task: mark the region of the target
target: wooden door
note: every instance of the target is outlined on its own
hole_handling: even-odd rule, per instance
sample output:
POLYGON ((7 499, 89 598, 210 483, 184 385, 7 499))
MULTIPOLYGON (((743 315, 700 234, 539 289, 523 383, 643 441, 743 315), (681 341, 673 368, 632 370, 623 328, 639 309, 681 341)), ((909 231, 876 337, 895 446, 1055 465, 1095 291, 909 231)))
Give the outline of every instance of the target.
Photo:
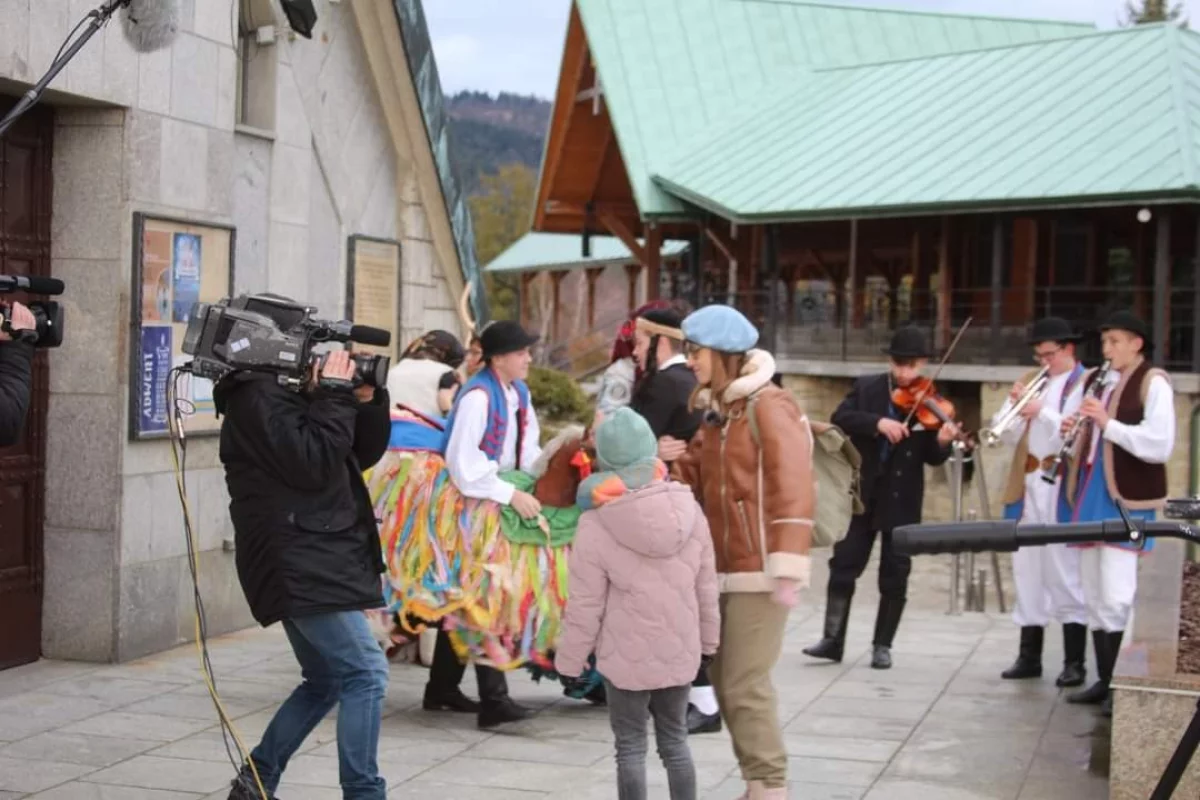
MULTIPOLYGON (((45 351, 40 351, 34 359, 32 402, 21 439, 16 445, 0 449, 0 669, 34 661, 40 657, 43 585, 43 542, 46 410, 48 390, 48 371, 45 351)), ((0 274, 49 276, 50 270, 51 166, 53 118, 51 109, 39 107, 27 113, 0 141, 0 274)), ((24 294, 0 295, 0 302, 29 301, 24 294)), ((0 114, 7 112, 12 101, 0 98, 0 114)))

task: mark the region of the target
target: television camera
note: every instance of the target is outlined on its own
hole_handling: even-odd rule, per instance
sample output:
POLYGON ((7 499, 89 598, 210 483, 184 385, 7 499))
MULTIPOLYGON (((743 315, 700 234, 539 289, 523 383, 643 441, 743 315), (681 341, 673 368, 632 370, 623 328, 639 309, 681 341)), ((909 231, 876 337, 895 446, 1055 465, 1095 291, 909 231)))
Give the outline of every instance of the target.
MULTIPOLYGON (((15 331, 10 326, 11 303, 0 302, 0 330, 10 334, 15 339, 28 342, 39 348, 54 348, 62 345, 64 317, 63 310, 57 302, 47 301, 33 301, 25 304, 35 318, 35 329, 15 331)), ((61 280, 32 276, 14 276, 0 275, 0 294, 22 291, 37 295, 61 295, 66 287, 61 280)))
MULTIPOLYGON (((391 333, 385 330, 354 324, 349 320, 327 321, 315 317, 316 309, 273 294, 255 294, 223 299, 217 303, 196 303, 192 309, 182 345, 183 352, 194 357, 189 369, 195 376, 217 381, 232 371, 247 370, 275 374, 281 385, 296 391, 302 389, 310 377, 310 367, 323 359, 313 351, 318 344, 352 342, 381 347, 390 345, 391 333)), ((354 352, 355 373, 353 386, 385 387, 390 363, 388 356, 354 352)))

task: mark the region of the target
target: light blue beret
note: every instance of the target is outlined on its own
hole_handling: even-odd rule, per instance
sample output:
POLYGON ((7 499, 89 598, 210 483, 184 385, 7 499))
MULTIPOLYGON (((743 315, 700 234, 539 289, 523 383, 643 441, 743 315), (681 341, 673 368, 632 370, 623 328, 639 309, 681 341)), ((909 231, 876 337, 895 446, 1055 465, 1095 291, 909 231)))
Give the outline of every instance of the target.
POLYGON ((725 305, 709 305, 690 314, 682 323, 682 330, 685 340, 700 346, 727 353, 744 353, 754 348, 759 340, 759 332, 747 318, 732 307, 725 305))

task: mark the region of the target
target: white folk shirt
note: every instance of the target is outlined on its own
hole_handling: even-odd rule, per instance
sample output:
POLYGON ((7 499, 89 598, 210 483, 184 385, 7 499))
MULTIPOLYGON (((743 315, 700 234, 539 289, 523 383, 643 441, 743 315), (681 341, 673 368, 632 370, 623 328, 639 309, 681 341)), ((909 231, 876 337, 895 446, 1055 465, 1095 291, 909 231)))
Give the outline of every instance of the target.
MULTIPOLYGON (((1060 427, 1063 419, 1075 413, 1082 402, 1084 375, 1078 376, 1064 404, 1063 393, 1072 372, 1068 371, 1055 376, 1049 376, 1042 398, 1042 407, 1037 416, 1024 424, 1011 425, 1001 436, 1002 443, 1008 446, 1017 446, 1028 425, 1028 453, 1039 461, 1059 453, 1062 446, 1060 427)), ((1024 524, 1047 524, 1057 522, 1057 506, 1060 481, 1050 484, 1043 481, 1041 468, 1025 474, 1025 496, 1020 522, 1024 524)), ((993 420, 993 424, 1013 406, 1013 400, 1007 399, 993 420)))
MULTIPOLYGON (((493 500, 505 505, 510 505, 515 488, 500 478, 498 473, 516 468, 519 396, 515 388, 508 386, 504 389, 508 402, 508 424, 499 461, 491 461, 480 447, 488 422, 488 393, 483 390, 474 390, 461 397, 447 447, 445 460, 451 478, 461 493, 467 497, 493 500)), ((523 469, 528 470, 541 454, 540 442, 540 429, 534 408, 530 405, 527 412, 527 420, 520 462, 523 469)))
MULTIPOLYGON (((1168 381, 1159 374, 1150 379, 1145 402, 1143 419, 1137 424, 1126 424, 1111 418, 1104 430, 1102 437, 1145 463, 1166 464, 1175 444, 1175 419, 1173 391, 1168 381)), ((1113 370, 1105 378, 1105 387, 1101 401, 1107 409, 1112 393, 1122 376, 1113 370)), ((1087 461, 1089 465, 1094 464, 1101 436, 1095 435, 1093 429, 1087 461)), ((1141 392, 1141 386, 1130 386, 1126 388, 1126 392, 1141 392)))

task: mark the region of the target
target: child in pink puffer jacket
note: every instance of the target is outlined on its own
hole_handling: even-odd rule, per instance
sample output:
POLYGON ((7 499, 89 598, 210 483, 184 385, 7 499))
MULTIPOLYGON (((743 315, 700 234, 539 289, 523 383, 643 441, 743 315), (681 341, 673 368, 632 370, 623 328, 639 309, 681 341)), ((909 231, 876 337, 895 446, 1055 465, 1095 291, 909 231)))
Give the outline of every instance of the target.
POLYGON ((610 718, 615 737, 620 800, 643 800, 646 796, 645 758, 647 749, 646 720, 648 713, 654 716, 658 749, 668 773, 671 800, 696 800, 696 775, 687 741, 687 708, 690 684, 702 662, 715 654, 719 643, 718 589, 712 541, 705 517, 688 486, 667 481, 667 468, 656 458, 657 442, 647 422, 630 408, 620 408, 598 426, 595 436, 600 471, 581 484, 578 501, 583 510, 570 559, 569 596, 555 669, 569 680, 583 673, 589 653, 596 653, 596 669, 605 677, 610 718))

